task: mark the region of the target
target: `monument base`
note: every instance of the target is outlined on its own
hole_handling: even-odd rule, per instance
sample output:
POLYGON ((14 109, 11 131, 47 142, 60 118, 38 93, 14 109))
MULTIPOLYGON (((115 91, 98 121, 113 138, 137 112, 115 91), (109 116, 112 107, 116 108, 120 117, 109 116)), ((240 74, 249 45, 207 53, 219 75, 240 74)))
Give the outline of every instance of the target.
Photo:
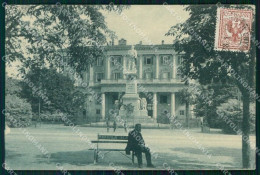
POLYGON ((126 109, 122 108, 119 111, 119 115, 125 120, 129 123, 133 124, 140 123, 151 123, 151 119, 148 115, 148 111, 146 109, 144 110, 140 110, 140 99, 138 94, 137 93, 135 94, 125 94, 122 98, 124 106, 125 105, 132 104, 134 108, 133 113, 128 118, 127 115, 128 115, 126 109))

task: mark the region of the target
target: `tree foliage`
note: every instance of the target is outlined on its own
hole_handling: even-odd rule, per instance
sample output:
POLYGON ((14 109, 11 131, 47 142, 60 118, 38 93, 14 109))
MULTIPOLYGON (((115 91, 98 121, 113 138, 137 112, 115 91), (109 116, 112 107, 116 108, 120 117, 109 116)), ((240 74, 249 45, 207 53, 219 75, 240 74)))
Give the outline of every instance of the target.
MULTIPOLYGON (((217 108, 217 113, 222 116, 219 117, 219 118, 221 125, 222 130, 224 133, 233 134, 240 134, 236 131, 241 131, 242 127, 242 104, 236 99, 229 99, 227 102, 223 103, 219 106, 217 108), (228 122, 220 118, 222 117, 227 117, 229 121, 228 122)), ((254 132, 255 130, 255 107, 254 103, 251 103, 250 108, 250 118, 251 132, 254 132)))
POLYGON ((58 72, 54 69, 41 68, 35 67, 37 68, 32 69, 29 73, 25 75, 24 80, 21 84, 22 88, 21 96, 29 101, 32 105, 33 112, 37 113, 38 110, 39 100, 40 102, 42 113, 47 111, 51 113, 57 111, 55 110, 60 110, 61 112, 69 114, 73 114, 76 110, 80 108, 80 105, 85 104, 81 101, 84 100, 84 96, 75 88, 74 83, 70 78, 58 72))
POLYGON ((238 98, 235 90, 237 89, 232 86, 225 85, 219 84, 212 84, 208 86, 199 86, 195 87, 198 88, 201 93, 195 93, 195 105, 194 112, 197 117, 203 117, 205 122, 209 123, 209 127, 216 128, 220 128, 222 127, 222 123, 218 117, 217 112, 216 114, 217 107, 223 103, 225 103, 228 99, 233 98, 238 98))
POLYGON ((24 39, 21 34, 21 30, 23 25, 22 18, 22 17, 24 14, 24 8, 20 6, 14 5, 6 5, 5 8, 6 8, 5 27, 5 46, 6 44, 5 51, 5 60, 9 63, 18 59, 24 59, 24 53, 22 47, 22 39, 24 39))
POLYGON ((15 79, 11 77, 8 77, 6 74, 5 80, 6 84, 5 85, 5 94, 14 95, 18 95, 18 97, 21 91, 20 82, 20 80, 15 79))
MULTIPOLYGON (((190 12, 190 18, 183 23, 172 27, 171 28, 166 35, 170 35, 175 37, 177 39, 175 43, 175 48, 178 53, 183 54, 183 66, 181 67, 183 74, 193 79, 198 80, 202 84, 209 84, 213 82, 220 83, 218 82, 227 83, 225 82, 232 83, 228 80, 230 80, 240 87, 242 86, 240 82, 236 81, 230 74, 226 68, 221 66, 221 62, 219 59, 231 66, 239 75, 247 80, 248 77, 253 78, 249 71, 249 65, 255 67, 255 47, 250 47, 250 51, 248 53, 240 52, 235 52, 225 51, 221 52, 213 50, 214 42, 215 41, 214 37, 216 22, 216 16, 217 6, 210 6, 200 5, 200 9, 198 6, 189 6, 185 9, 190 12), (205 42, 211 47, 205 47, 205 42), (191 29, 194 29, 192 34, 191 29)), ((246 6, 232 6, 232 8, 241 8, 246 6)), ((252 87, 254 82, 249 82, 252 87)), ((252 31, 252 35, 254 35, 254 31, 252 31)))
MULTIPOLYGON (((74 68, 79 73, 83 70, 87 69, 89 64, 93 63, 95 59, 103 55, 103 47, 106 43, 107 38, 115 37, 115 33, 107 28, 104 16, 101 12, 106 10, 110 11, 115 10, 120 12, 127 6, 107 5, 46 5, 32 5, 27 8, 17 8, 17 12, 14 14, 25 17, 23 18, 13 17, 12 13, 13 9, 10 9, 7 13, 8 26, 14 26, 16 31, 10 30, 5 30, 9 40, 16 39, 12 32, 19 33, 19 38, 24 38, 23 42, 16 42, 20 49, 22 44, 26 44, 26 53, 17 59, 23 63, 19 71, 23 74, 30 70, 33 65, 38 64, 39 67, 44 67, 48 65, 52 67, 58 67, 64 56, 58 52, 61 50, 66 49, 66 53, 71 59, 67 60, 68 64, 74 68)), ((13 43, 8 42, 6 43, 7 53, 10 54, 12 49, 13 43)), ((13 51, 18 54, 22 49, 13 51)))
MULTIPOLYGON (((249 137, 250 129, 249 105, 250 103, 250 93, 247 88, 249 87, 254 89, 255 85, 255 47, 252 41, 251 41, 249 52, 216 51, 213 49, 215 40, 214 35, 216 28, 216 23, 217 5, 206 5, 194 6, 190 5, 184 9, 189 12, 190 16, 185 22, 171 27, 167 34, 173 36, 177 39, 175 43, 175 49, 178 53, 183 54, 183 66, 181 69, 184 75, 199 82, 204 85, 215 83, 232 84, 238 87, 242 95, 243 107, 243 117, 242 128, 244 137, 249 137), (232 68, 236 73, 236 77, 231 75, 229 71, 232 68), (247 86, 241 83, 241 78, 246 82, 247 86), (223 66, 224 63, 228 65, 227 67, 223 66)), ((250 145, 244 140, 242 140, 242 144, 243 168, 250 168, 250 145)), ((225 5, 226 8, 243 9, 243 8, 250 9, 254 12, 253 6, 241 5, 225 5)), ((254 36, 255 34, 254 28, 255 24, 255 18, 253 21, 251 35, 254 36)))

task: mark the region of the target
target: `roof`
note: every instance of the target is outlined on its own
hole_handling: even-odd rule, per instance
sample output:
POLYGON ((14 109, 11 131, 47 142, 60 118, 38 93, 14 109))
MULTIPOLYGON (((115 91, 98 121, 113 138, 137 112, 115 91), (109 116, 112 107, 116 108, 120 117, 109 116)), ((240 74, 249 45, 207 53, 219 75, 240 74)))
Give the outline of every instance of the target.
MULTIPOLYGON (((134 48, 134 49, 138 51, 139 50, 155 50, 155 49, 159 50, 170 49, 174 49, 174 45, 172 44, 164 44, 150 45, 146 45, 136 44, 134 48)), ((131 50, 132 45, 109 45, 105 46, 101 46, 104 47, 104 51, 124 50, 128 51, 126 50, 131 50)), ((59 52, 65 52, 68 50, 66 49, 60 49, 59 52)), ((88 47, 93 47, 91 46, 85 46, 88 47)))

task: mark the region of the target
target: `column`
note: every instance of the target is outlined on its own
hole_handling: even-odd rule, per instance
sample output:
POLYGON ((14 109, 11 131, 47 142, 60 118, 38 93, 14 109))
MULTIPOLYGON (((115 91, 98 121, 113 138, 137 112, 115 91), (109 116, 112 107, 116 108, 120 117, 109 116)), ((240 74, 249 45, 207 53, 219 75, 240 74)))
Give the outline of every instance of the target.
POLYGON ((172 114, 170 115, 175 117, 176 116, 175 111, 175 93, 171 93, 171 111, 170 109, 171 113, 172 114))
POLYGON ((89 74, 90 78, 89 76, 89 82, 90 84, 93 83, 94 78, 93 67, 94 66, 90 65, 90 76, 89 74))
POLYGON ((142 76, 143 72, 141 71, 143 71, 142 66, 143 61, 142 57, 143 59, 142 55, 139 55, 139 79, 142 79, 143 78, 143 74, 142 76))
POLYGON ((124 73, 126 70, 126 55, 123 55, 123 72, 122 70, 123 74, 123 79, 126 79, 126 75, 124 73))
POLYGON ((102 93, 101 96, 102 100, 101 105, 102 105, 101 114, 102 119, 105 119, 105 93, 102 93))
POLYGON ((157 93, 155 93, 157 92, 153 93, 153 118, 154 120, 157 119, 157 93))
POLYGON ((155 79, 159 79, 159 55, 158 54, 156 56, 155 67, 156 71, 155 69, 155 79))
POLYGON ((107 57, 106 62, 106 79, 109 80, 111 75, 110 69, 110 65, 111 57, 107 57))
POLYGON ((176 65, 176 56, 174 55, 172 55, 172 61, 173 59, 172 66, 173 64, 172 71, 172 79, 176 79, 177 66, 176 65))

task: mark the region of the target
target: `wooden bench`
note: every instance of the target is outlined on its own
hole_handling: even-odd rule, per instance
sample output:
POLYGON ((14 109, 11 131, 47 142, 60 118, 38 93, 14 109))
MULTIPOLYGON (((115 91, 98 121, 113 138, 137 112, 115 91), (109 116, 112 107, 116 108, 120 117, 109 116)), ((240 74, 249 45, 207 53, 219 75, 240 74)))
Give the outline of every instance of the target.
POLYGON ((98 156, 100 151, 107 151, 104 154, 104 155, 112 151, 117 151, 119 152, 127 158, 132 160, 132 164, 134 164, 134 158, 135 154, 132 150, 132 159, 127 156, 126 154, 122 153, 122 151, 125 152, 125 146, 124 149, 117 149, 101 148, 100 150, 99 145, 100 144, 109 144, 107 143, 114 144, 127 144, 128 140, 128 136, 124 136, 106 135, 99 135, 98 133, 97 138, 98 139, 90 142, 95 143, 96 143, 96 147, 95 149, 91 149, 89 150, 94 150, 94 163, 95 165, 98 161, 99 156, 98 156))

